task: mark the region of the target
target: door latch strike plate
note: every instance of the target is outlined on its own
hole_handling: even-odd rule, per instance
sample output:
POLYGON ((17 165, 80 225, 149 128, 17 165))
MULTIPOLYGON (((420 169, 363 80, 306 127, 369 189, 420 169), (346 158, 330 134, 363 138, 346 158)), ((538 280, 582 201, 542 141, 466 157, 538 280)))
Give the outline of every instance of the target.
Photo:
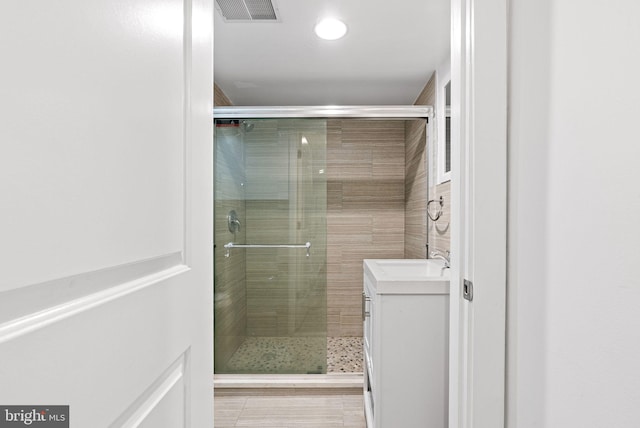
POLYGON ((473 301, 473 284, 470 280, 464 279, 463 286, 463 298, 469 301, 473 301))

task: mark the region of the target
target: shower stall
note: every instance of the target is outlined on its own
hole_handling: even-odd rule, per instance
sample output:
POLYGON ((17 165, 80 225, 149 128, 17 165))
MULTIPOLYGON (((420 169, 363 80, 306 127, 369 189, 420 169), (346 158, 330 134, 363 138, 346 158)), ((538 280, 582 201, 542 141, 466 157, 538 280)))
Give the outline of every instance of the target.
POLYGON ((380 118, 401 119, 428 118, 431 114, 431 107, 386 107, 307 107, 303 108, 237 107, 216 108, 214 112, 215 128, 215 238, 215 349, 215 373, 220 374, 323 374, 327 371, 327 120, 334 118, 380 118))
POLYGON ((326 161, 326 121, 314 119, 216 119, 215 144, 215 368, 217 373, 322 373, 326 371, 326 212, 326 182, 324 172, 326 161))

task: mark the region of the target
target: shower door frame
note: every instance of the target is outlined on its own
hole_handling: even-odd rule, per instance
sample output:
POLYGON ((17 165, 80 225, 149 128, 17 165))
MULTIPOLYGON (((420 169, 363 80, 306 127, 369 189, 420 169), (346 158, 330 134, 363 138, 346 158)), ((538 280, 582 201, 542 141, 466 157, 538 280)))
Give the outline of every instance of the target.
POLYGON ((397 106, 263 106, 237 106, 217 107, 213 108, 213 119, 268 119, 291 118, 314 118, 335 119, 346 118, 369 119, 427 119, 430 124, 433 117, 433 106, 402 106, 397 106))
MULTIPOLYGON (((434 121, 434 106, 421 106, 387 105, 377 106, 370 106, 235 106, 213 107, 213 120, 221 119, 339 119, 402 120, 425 119, 425 135, 428 140, 435 130, 434 121)), ((260 379, 261 376, 267 378, 271 375, 253 375, 215 374, 216 382, 228 386, 236 384, 248 385, 248 378, 260 379)), ((292 385, 316 384, 318 377, 327 376, 318 374, 310 375, 298 375, 284 374, 279 376, 291 378, 292 385)), ((343 381, 350 382, 347 378, 343 376, 343 381)), ((264 381, 258 381, 257 384, 264 384, 264 381)))

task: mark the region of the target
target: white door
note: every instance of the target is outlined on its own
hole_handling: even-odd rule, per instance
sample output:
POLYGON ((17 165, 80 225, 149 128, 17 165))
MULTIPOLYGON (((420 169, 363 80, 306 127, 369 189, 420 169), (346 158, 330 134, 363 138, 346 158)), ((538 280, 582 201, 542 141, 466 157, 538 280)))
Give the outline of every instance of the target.
POLYGON ((452 330, 450 392, 450 428, 499 428, 504 426, 505 370, 506 238, 507 118, 507 0, 452 0, 452 147, 454 167, 452 181, 452 251, 451 326, 452 330), (464 279, 472 281, 473 297, 470 301, 463 298, 464 279))
POLYGON ((38 1, 8 0, 0 5, 0 312, 0 405, 42 406, 69 405, 70 427, 207 427, 213 424, 212 355, 212 171, 213 9, 211 0, 82 0, 38 1))

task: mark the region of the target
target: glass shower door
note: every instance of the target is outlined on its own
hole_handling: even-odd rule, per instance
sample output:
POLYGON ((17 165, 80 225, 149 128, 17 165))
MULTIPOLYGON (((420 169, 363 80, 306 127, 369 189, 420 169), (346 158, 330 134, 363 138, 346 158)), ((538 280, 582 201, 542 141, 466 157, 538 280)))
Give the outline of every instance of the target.
POLYGON ((216 121, 215 147, 215 373, 326 373, 326 121, 322 119, 252 119, 216 121))

